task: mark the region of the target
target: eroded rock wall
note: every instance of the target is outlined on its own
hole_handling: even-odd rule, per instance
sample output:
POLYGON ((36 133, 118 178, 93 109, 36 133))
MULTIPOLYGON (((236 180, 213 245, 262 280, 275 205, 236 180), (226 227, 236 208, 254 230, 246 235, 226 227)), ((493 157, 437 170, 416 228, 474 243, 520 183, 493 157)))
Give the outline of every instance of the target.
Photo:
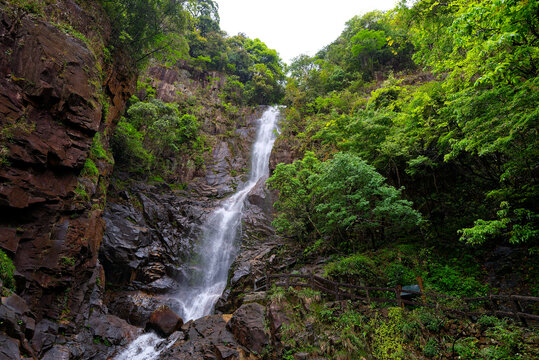
POLYGON ((107 149, 107 137, 134 88, 135 76, 119 57, 113 64, 106 64, 101 53, 110 36, 109 21, 97 1, 78 2, 67 0, 44 6, 41 14, 32 14, 1 2, 0 15, 0 180, 0 247, 15 261, 17 293, 28 307, 27 315, 34 319, 35 331, 7 331, 8 335, 23 343, 27 340, 32 345, 24 352, 37 356, 46 352, 60 335, 66 338, 88 324, 91 308, 99 305, 95 295, 104 284, 103 270, 98 261, 98 253, 105 227, 103 215, 105 192, 113 165, 109 156, 93 157, 98 173, 90 177, 82 171, 92 149, 98 146, 107 149))

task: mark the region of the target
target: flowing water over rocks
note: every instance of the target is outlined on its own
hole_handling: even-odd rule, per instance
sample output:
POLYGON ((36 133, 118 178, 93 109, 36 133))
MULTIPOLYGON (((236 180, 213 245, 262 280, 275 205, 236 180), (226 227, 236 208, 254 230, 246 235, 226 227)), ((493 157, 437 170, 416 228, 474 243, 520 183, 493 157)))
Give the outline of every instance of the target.
MULTIPOLYGON (((245 199, 261 179, 267 178, 269 174, 269 160, 276 134, 276 129, 279 116, 279 108, 269 107, 259 120, 257 136, 252 151, 250 176, 246 183, 239 186, 236 193, 224 201, 222 205, 214 211, 203 226, 201 238, 201 253, 197 254, 195 261, 194 273, 179 286, 181 290, 170 296, 177 305, 177 310, 185 321, 194 320, 211 313, 217 301, 222 294, 227 284, 228 271, 236 255, 243 208, 245 199)), ((165 346, 164 341, 153 334, 146 334, 137 339, 121 354, 116 359, 157 359, 160 352, 171 346, 170 342, 165 346)))

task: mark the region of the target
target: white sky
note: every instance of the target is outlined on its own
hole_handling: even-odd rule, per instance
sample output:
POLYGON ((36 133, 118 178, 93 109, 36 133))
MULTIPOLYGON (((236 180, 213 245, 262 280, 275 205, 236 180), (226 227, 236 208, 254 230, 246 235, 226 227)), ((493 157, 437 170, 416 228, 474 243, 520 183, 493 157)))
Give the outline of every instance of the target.
POLYGON ((345 28, 345 22, 355 15, 360 15, 373 10, 388 10, 396 6, 397 0, 331 0, 327 1, 315 0, 215 0, 219 4, 220 24, 222 29, 232 36, 242 32, 252 39, 258 38, 271 48, 277 50, 283 60, 288 64, 293 57, 304 53, 312 56, 318 51, 335 40, 345 28))

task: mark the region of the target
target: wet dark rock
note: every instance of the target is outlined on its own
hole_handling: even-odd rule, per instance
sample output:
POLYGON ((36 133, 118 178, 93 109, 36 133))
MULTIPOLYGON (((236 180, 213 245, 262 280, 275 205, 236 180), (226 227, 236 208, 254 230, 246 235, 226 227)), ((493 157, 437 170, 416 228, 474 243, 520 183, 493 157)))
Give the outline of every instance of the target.
POLYGON ((240 354, 249 353, 238 344, 226 326, 227 322, 222 316, 216 315, 210 315, 184 324, 182 330, 186 335, 185 339, 179 339, 170 347, 161 353, 160 358, 166 360, 178 359, 185 360, 199 359, 202 360, 213 359, 218 360, 223 359, 236 360, 240 360, 240 354))
POLYGON ((55 345, 54 347, 45 353, 41 360, 69 360, 70 358, 70 351, 68 347, 63 345, 55 345))
POLYGON ((169 292, 173 290, 178 287, 178 282, 171 278, 165 276, 154 281, 141 287, 147 291, 157 294, 161 294, 169 292))
MULTIPOLYGON (((35 318, 29 307, 22 298, 15 294, 1 298, 0 311, 0 332, 3 332, 7 336, 15 340, 20 348, 20 351, 33 356, 34 352, 30 346, 28 340, 32 338, 35 332, 35 318)), ((6 345, 10 348, 15 343, 7 341, 6 345)))
POLYGON ((242 305, 245 298, 239 295, 248 293, 254 290, 254 281, 259 278, 264 276, 272 254, 277 250, 280 245, 279 239, 275 237, 260 239, 249 243, 245 242, 241 245, 240 250, 231 268, 231 275, 228 288, 216 305, 216 310, 222 313, 232 313, 242 305))
POLYGON ((237 341, 251 351, 260 353, 269 343, 269 335, 265 330, 265 322, 264 307, 257 303, 243 304, 239 309, 235 311, 227 326, 227 327, 233 334, 237 341))
MULTIPOLYGON (((80 175, 91 148, 96 132, 101 131, 104 149, 108 147, 104 130, 112 130, 136 82, 133 74, 116 62, 104 65, 100 71, 101 53, 96 53, 83 42, 57 28, 56 23, 68 23, 93 42, 97 37, 107 43, 110 36, 110 23, 96 0, 87 0, 84 6, 78 6, 73 0, 43 3, 43 17, 10 9, 15 2, 3 3, 0 10, 0 52, 9 56, 0 56, 0 129, 11 129, 10 141, 5 144, 10 165, 0 167, 0 245, 14 261, 18 295, 2 301, 0 312, 11 319, 3 322, 10 335, 19 341, 20 352, 28 356, 42 356, 53 347, 54 342, 63 342, 83 327, 95 303, 96 272, 101 268, 97 259, 105 224, 101 217, 105 198, 102 189, 106 187, 113 165, 104 159, 94 161, 100 176, 97 184, 80 175), (74 189, 85 184, 89 200, 77 198, 74 189), (108 106, 108 117, 104 119, 102 105, 105 101, 108 106), (55 14, 54 25, 46 20, 49 14, 55 14), (53 318, 57 325, 47 324, 53 318), (32 338, 32 348, 27 342, 32 338)), ((11 342, 0 346, 1 350, 11 349, 11 342)))
POLYGON ((0 360, 17 360, 21 359, 20 353, 19 349, 20 341, 5 335, 0 332, 0 360))
POLYGON ((165 300, 140 291, 129 291, 124 292, 117 292, 115 293, 109 292, 105 300, 110 313, 119 317, 131 324, 140 327, 144 327, 147 322, 148 322, 153 311, 161 305, 165 300))
POLYGON ((107 280, 117 284, 129 283, 136 274, 134 273, 149 254, 146 248, 151 242, 151 235, 149 229, 145 227, 141 216, 134 208, 122 205, 110 204, 104 215, 106 226, 103 243, 100 249, 100 259, 104 267, 107 274, 107 280))
POLYGON ((31 345, 35 352, 44 352, 48 350, 53 346, 57 336, 58 332, 58 324, 48 319, 44 319, 37 323, 34 335, 31 342, 31 345))
POLYGON ((170 336, 173 333, 181 328, 183 324, 183 320, 173 311, 167 306, 161 306, 152 313, 148 322, 146 325, 146 330, 153 330, 161 336, 166 337, 170 336))
POLYGON ((14 313, 20 316, 31 313, 30 312, 30 308, 22 298, 15 294, 11 294, 10 296, 4 297, 1 298, 1 304, 12 310, 14 313))
POLYGON ((107 340, 110 344, 123 346, 134 340, 138 336, 142 333, 141 329, 129 324, 125 320, 113 315, 92 315, 89 321, 89 325, 92 330, 95 337, 104 341, 107 340))
POLYGON ((247 199, 251 205, 255 205, 261 209, 267 214, 271 214, 272 208, 271 210, 272 204, 271 194, 266 187, 266 182, 267 178, 265 177, 260 179, 247 195, 247 199))

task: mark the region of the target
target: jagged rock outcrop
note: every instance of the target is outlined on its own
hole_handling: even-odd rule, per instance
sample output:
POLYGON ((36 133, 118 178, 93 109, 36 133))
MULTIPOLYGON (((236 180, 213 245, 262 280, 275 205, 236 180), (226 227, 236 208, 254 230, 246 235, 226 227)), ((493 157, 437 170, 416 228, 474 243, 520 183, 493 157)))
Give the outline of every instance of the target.
MULTIPOLYGON (((16 269, 17 291, 35 322, 35 332, 23 331, 25 337, 18 340, 20 349, 27 354, 25 341, 30 342, 35 356, 43 355, 61 335, 65 340, 80 330, 89 319, 90 310, 101 306, 98 294, 105 280, 97 257, 105 226, 102 218, 105 190, 112 167, 110 159, 94 159, 99 175, 91 179, 81 176, 81 171, 97 139, 106 150, 106 138, 101 135, 115 123, 133 89, 135 78, 119 57, 113 64, 106 65, 102 57, 102 47, 110 36, 110 25, 98 1, 88 1, 83 4, 68 0, 43 5, 43 13, 36 15, 3 4, 0 10, 0 92, 0 218, 0 247, 13 258, 16 269), (76 29, 87 41, 61 30, 66 26, 76 29), (48 319, 52 319, 58 323, 51 327, 48 319)), ((6 339, 6 349, 12 349, 14 343, 6 339)), ((31 322, 23 319, 26 329, 31 322)))

